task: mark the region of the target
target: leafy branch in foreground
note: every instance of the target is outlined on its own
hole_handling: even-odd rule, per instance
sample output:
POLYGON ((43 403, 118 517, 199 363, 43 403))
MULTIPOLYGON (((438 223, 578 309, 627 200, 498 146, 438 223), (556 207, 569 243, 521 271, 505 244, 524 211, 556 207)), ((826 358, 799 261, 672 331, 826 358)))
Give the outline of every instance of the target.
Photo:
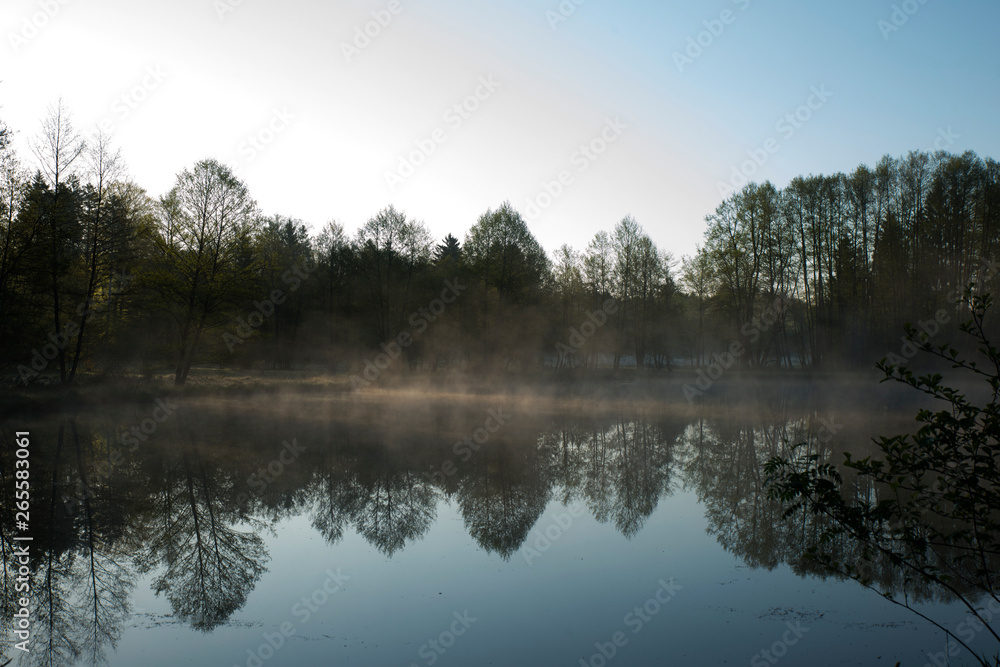
POLYGON ((988 400, 980 406, 959 390, 945 385, 940 374, 915 375, 907 366, 882 360, 878 365, 886 380, 903 383, 945 404, 939 411, 920 409, 916 418, 923 426, 915 433, 874 439, 880 455, 857 458, 846 452, 842 466, 831 465, 818 454, 771 458, 766 465, 770 496, 785 503, 785 519, 801 510, 828 517, 828 526, 806 553, 832 571, 852 579, 925 618, 947 634, 949 655, 956 655, 963 647, 982 665, 1000 665, 1000 653, 994 647, 992 659, 968 646, 977 634, 988 634, 1000 646, 1000 600, 997 589, 1000 561, 1000 352, 989 340, 985 324, 992 301, 988 294, 977 295, 971 283, 961 299, 972 315, 959 329, 971 338, 984 362, 971 361, 950 345, 931 346, 929 337, 908 325, 906 338, 921 352, 945 361, 967 378, 983 381, 989 386, 988 400), (971 617, 952 631, 914 608, 906 591, 909 584, 928 588, 967 607, 971 617), (878 563, 887 563, 901 573, 902 591, 874 583, 872 575, 878 563), (837 544, 855 543, 862 558, 849 563, 837 557, 837 544), (847 488, 841 471, 854 474, 862 493, 847 488))

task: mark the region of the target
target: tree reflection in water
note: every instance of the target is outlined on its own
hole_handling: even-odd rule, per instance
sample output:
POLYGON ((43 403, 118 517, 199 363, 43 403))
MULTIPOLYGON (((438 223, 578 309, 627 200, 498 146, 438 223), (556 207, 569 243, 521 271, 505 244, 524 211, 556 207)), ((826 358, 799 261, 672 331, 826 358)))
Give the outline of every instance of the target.
POLYGON ((199 630, 208 631, 227 621, 231 614, 241 608, 263 572, 268 555, 260 534, 261 522, 241 517, 230 492, 231 484, 225 471, 206 465, 195 436, 191 435, 190 440, 163 472, 162 481, 152 499, 159 511, 155 522, 150 525, 145 570, 160 565, 163 569, 153 584, 157 594, 164 593, 169 600, 175 615, 199 630), (238 523, 250 523, 249 531, 235 528, 238 523))
MULTIPOLYGON (((317 410, 280 412, 188 406, 133 453, 118 444, 136 416, 103 413, 32 424, 35 537, 31 567, 36 601, 35 648, 28 664, 100 664, 115 646, 131 614, 129 602, 139 574, 149 573, 154 591, 167 597, 176 618, 205 633, 226 623, 246 602, 270 559, 262 533, 285 519, 304 514, 332 548, 352 530, 389 558, 428 534, 442 501, 454 501, 469 534, 483 550, 506 561, 520 549, 550 502, 584 502, 595 520, 612 524, 626 540, 640 533, 660 502, 678 488, 695 490, 704 507, 710 528, 722 546, 756 568, 788 563, 800 574, 824 574, 802 559, 802 549, 821 529, 818 517, 802 516, 796 524, 780 520, 780 508, 768 499, 762 464, 797 441, 812 441, 814 451, 832 456, 843 442, 863 443, 880 428, 856 418, 835 445, 816 439, 821 414, 780 400, 743 413, 719 411, 712 415, 616 409, 519 413, 479 449, 457 452, 452 444, 481 425, 484 411, 476 406, 374 407, 366 411, 317 410), (278 443, 293 437, 304 447, 302 455, 264 483, 259 475, 275 459, 278 443)), ((0 553, 3 557, 1 610, 8 625, 13 607, 12 516, 0 518, 0 553)), ((13 490, 11 450, 0 452, 0 483, 5 494, 13 490)), ((892 583, 899 573, 884 563, 872 575, 892 583)), ((850 558, 852 545, 844 543, 843 555, 850 558)))

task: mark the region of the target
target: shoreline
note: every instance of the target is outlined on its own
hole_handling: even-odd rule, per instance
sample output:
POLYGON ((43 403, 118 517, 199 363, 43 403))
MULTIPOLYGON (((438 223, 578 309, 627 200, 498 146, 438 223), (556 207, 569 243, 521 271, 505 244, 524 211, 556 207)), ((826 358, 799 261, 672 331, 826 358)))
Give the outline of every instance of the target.
POLYGON ((831 404, 870 409, 877 403, 885 403, 887 408, 914 404, 892 383, 879 383, 883 376, 879 371, 829 371, 758 369, 733 369, 712 382, 696 399, 684 390, 695 386, 700 376, 694 369, 668 371, 624 369, 598 371, 550 369, 522 373, 501 371, 489 374, 452 370, 387 374, 355 392, 351 374, 309 371, 240 371, 200 369, 183 386, 174 386, 171 375, 98 382, 88 378, 69 387, 55 385, 0 389, 0 420, 10 415, 40 414, 98 408, 109 404, 122 405, 144 404, 157 399, 242 401, 251 402, 262 399, 325 398, 354 402, 389 400, 465 400, 503 397, 515 401, 589 402, 654 407, 690 408, 705 404, 755 402, 776 399, 831 404))

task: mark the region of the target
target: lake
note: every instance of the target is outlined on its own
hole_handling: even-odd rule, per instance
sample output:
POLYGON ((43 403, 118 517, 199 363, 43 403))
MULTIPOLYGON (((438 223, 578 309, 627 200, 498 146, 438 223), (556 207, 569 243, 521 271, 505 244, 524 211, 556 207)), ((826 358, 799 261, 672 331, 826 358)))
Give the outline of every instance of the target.
MULTIPOLYGON (((32 417, 7 416, 3 423, 2 485, 11 498, 14 432, 30 432, 31 487, 30 570, 32 609, 30 653, 15 651, 12 627, 3 627, 3 655, 21 665, 74 665, 262 667, 266 665, 567 665, 895 665, 932 665, 946 644, 943 632, 852 581, 839 581, 802 557, 803 546, 820 529, 815 517, 798 516, 786 521, 767 495, 763 463, 799 443, 816 452, 864 451, 874 434, 904 432, 913 426, 912 412, 863 402, 818 401, 794 389, 777 389, 696 405, 647 399, 625 389, 611 400, 463 392, 389 391, 331 396, 313 393, 234 398, 182 398, 32 417)), ((4 623, 11 623, 15 601, 14 518, 3 513, 4 623)), ((966 616, 955 604, 923 597, 920 607, 953 628, 966 616)), ((899 578, 890 569, 875 574, 880 582, 899 578)))

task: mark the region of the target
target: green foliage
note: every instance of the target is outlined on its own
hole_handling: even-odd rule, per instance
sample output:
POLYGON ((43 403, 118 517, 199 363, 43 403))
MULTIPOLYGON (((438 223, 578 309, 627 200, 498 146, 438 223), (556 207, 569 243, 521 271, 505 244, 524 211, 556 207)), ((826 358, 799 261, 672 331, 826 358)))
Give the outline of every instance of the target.
POLYGON ((489 289, 496 290, 504 301, 520 300, 531 297, 543 285, 549 270, 549 261, 544 251, 529 230, 525 221, 509 202, 505 202, 496 210, 488 210, 468 232, 464 245, 464 255, 471 271, 489 289))
MULTIPOLYGON (((701 367, 740 344, 739 365, 813 368, 864 364, 899 347, 898 330, 911 310, 937 314, 951 306, 954 287, 975 280, 988 290, 1000 291, 1000 206, 1000 163, 974 155, 914 152, 845 174, 794 178, 784 189, 752 182, 725 199, 708 218, 704 244, 674 279, 671 256, 630 215, 596 236, 581 252, 565 245, 551 259, 509 201, 471 221, 463 242, 451 233, 435 247, 427 227, 390 206, 375 214, 352 239, 337 222, 310 236, 306 222, 260 215, 246 187, 225 164, 206 159, 179 174, 172 190, 155 200, 127 179, 107 136, 78 137, 61 102, 51 107, 31 145, 39 172, 26 171, 8 141, 11 133, 0 123, 0 357, 8 380, 72 382, 77 370, 90 377, 138 367, 172 370, 177 382, 184 382, 193 364, 287 367, 309 363, 354 370, 400 333, 434 324, 436 334, 407 349, 409 365, 550 364, 670 368, 681 356, 701 367), (448 279, 471 288, 446 314, 429 312, 448 279), (39 351, 54 339, 66 343, 49 359, 39 351), (613 301, 613 317, 592 315, 613 301), (249 329, 243 323, 255 313, 262 321, 249 329), (281 304, 265 303, 278 290, 281 304)), ((951 321, 939 327, 941 337, 958 332, 951 321)), ((659 229, 684 221, 643 221, 659 229)), ((996 313, 983 326, 997 326, 996 313)))
POLYGON ((436 263, 441 264, 446 262, 459 263, 462 257, 461 246, 457 238, 450 234, 445 237, 442 243, 436 246, 434 254, 434 259, 436 263))
MULTIPOLYGON (((878 365, 886 380, 905 384, 944 405, 940 410, 920 409, 916 417, 921 426, 916 433, 877 438, 875 442, 880 455, 856 458, 847 453, 841 469, 815 454, 794 459, 775 457, 766 464, 771 496, 786 503, 785 518, 801 510, 828 516, 832 521, 808 553, 831 569, 873 588, 869 565, 877 559, 887 560, 903 573, 903 583, 919 583, 961 602, 999 644, 1000 636, 991 613, 983 611, 982 602, 998 602, 997 573, 1000 569, 1000 353, 991 342, 984 327, 992 301, 989 295, 977 295, 970 284, 960 302, 969 308, 970 317, 960 328, 974 341, 980 360, 972 361, 949 344, 932 345, 927 334, 907 326, 907 340, 922 352, 950 364, 952 369, 987 386, 985 403, 980 404, 945 383, 942 374, 916 375, 910 368, 883 360, 878 365), (861 546, 862 562, 842 562, 831 545, 845 537, 861 546), (871 485, 871 492, 850 498, 842 470, 871 485)), ((950 630, 943 628, 953 639, 972 653, 982 665, 998 663, 976 652, 950 630)), ((883 587, 880 592, 891 600, 900 592, 883 587)))

